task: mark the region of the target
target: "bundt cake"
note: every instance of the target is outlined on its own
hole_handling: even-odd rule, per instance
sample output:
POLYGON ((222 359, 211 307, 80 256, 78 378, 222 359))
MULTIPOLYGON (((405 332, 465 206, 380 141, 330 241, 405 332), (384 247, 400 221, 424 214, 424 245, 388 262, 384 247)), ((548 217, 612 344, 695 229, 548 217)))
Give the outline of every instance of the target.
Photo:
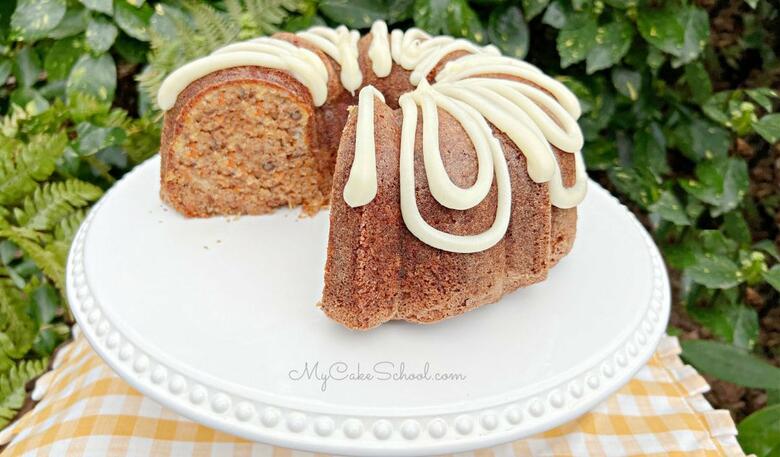
POLYGON ((365 37, 353 30, 317 26, 296 34, 282 33, 230 45, 179 68, 165 79, 158 94, 158 104, 165 112, 161 149, 161 198, 186 217, 267 213, 281 206, 300 206, 308 214, 330 204, 330 231, 321 308, 331 318, 352 329, 368 329, 394 319, 425 323, 435 322, 498 300, 504 294, 545 279, 549 269, 571 249, 576 232, 577 206, 586 193, 587 177, 580 151, 584 140, 576 121, 581 112, 577 99, 565 86, 528 63, 501 55, 494 46, 480 46, 463 39, 430 35, 418 29, 388 31, 386 24, 379 20, 365 37))

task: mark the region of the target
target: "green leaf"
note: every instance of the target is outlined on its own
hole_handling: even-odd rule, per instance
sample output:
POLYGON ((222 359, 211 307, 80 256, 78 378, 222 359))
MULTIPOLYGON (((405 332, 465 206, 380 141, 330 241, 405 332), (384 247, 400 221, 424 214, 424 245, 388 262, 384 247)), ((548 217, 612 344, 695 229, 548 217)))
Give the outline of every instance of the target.
POLYGON ((66 11, 66 4, 65 0, 18 0, 16 8, 11 18, 11 25, 24 40, 29 41, 33 41, 45 37, 48 32, 54 29, 63 18, 66 11))
POLYGON ((684 208, 675 194, 671 190, 666 190, 661 193, 660 199, 650 206, 651 211, 658 214, 663 219, 671 222, 677 225, 690 225, 690 220, 684 208))
POLYGON ((758 88, 754 89, 749 89, 744 92, 753 100, 761 106, 764 110, 769 112, 772 111, 772 98, 778 98, 778 94, 773 90, 769 88, 758 88))
POLYGON ((522 4, 525 15, 529 21, 531 20, 547 8, 548 3, 549 4, 550 0, 522 0, 522 4))
POLYGON ((66 84, 66 92, 69 98, 76 92, 85 93, 96 97, 101 100, 112 100, 116 86, 116 68, 112 56, 105 54, 99 57, 93 57, 88 55, 84 55, 76 62, 71 71, 66 84))
POLYGON ((27 87, 18 87, 11 93, 10 102, 15 105, 21 107, 28 113, 35 115, 39 114, 51 107, 49 103, 36 89, 27 87))
POLYGON ((724 214, 724 222, 721 228, 726 235, 737 242, 742 246, 748 247, 752 241, 750 229, 743 215, 738 211, 732 211, 724 214))
POLYGON ((47 36, 57 40, 73 36, 81 33, 86 29, 89 18, 89 10, 81 7, 73 7, 68 9, 65 15, 56 28, 49 32, 47 36))
POLYGON ((617 149, 614 144, 608 141, 591 141, 585 143, 582 151, 585 162, 589 170, 607 170, 618 165, 618 158, 617 149))
POLYGON ((682 358, 699 370, 722 380, 746 387, 765 389, 773 389, 780 388, 780 368, 775 367, 744 350, 729 344, 706 340, 690 340, 681 342, 683 350, 682 358))
POLYGON ((741 421, 738 426, 738 440, 746 454, 754 454, 759 457, 765 457, 775 456, 780 448, 780 404, 775 404, 756 411, 746 418, 741 421))
POLYGON ((44 60, 44 68, 50 81, 62 80, 67 79, 74 64, 85 51, 85 46, 81 37, 72 37, 56 41, 48 51, 44 60))
POLYGON ((757 312, 753 309, 745 306, 735 306, 731 308, 733 312, 728 316, 733 328, 733 332, 731 340, 734 345, 742 349, 748 350, 752 350, 758 338, 759 332, 759 321, 757 312))
POLYGON ((497 8, 491 13, 488 24, 488 34, 490 41, 494 44, 506 55, 522 59, 528 53, 529 39, 529 31, 520 9, 514 5, 509 7, 497 8))
POLYGON ((643 170, 632 168, 614 167, 608 171, 610 179, 619 191, 627 195, 630 199, 644 208, 648 208, 651 205, 659 198, 660 192, 658 184, 653 176, 643 170))
POLYGON ((641 73, 623 68, 614 68, 611 73, 612 82, 616 90, 623 95, 634 101, 638 100, 642 82, 641 73))
POLYGON ((149 41, 149 23, 154 11, 149 5, 145 4, 139 8, 131 5, 125 0, 117 0, 115 4, 114 19, 117 25, 128 35, 136 39, 143 41, 149 41))
POLYGON ((454 0, 450 2, 447 19, 447 33, 454 36, 466 38, 477 43, 485 43, 487 35, 477 15, 465 0, 454 0))
POLYGON ((766 239, 755 243, 753 246, 754 249, 760 250, 770 255, 776 260, 780 262, 780 253, 775 245, 773 241, 766 239))
POLYGON ((724 91, 713 94, 709 99, 708 98, 702 107, 702 111, 712 120, 722 125, 727 125, 730 121, 727 112, 727 104, 732 94, 732 91, 724 91))
POLYGON ((114 24, 109 21, 99 17, 91 19, 87 27, 86 34, 86 42, 90 49, 96 53, 102 53, 108 51, 113 44, 118 34, 118 30, 114 24))
POLYGON ((654 122, 649 125, 636 131, 634 137, 634 152, 632 157, 634 166, 648 170, 657 176, 660 176, 669 170, 666 158, 666 140, 660 126, 654 122))
POLYGON ((57 315, 61 305, 59 292, 48 284, 44 284, 36 288, 32 295, 33 300, 35 304, 34 310, 37 321, 41 324, 48 324, 53 321, 57 315))
POLYGON ((685 66, 685 78, 694 100, 699 104, 703 104, 712 94, 713 89, 710 78, 703 64, 699 61, 690 63, 685 66))
POLYGON ((388 25, 390 25, 407 20, 412 18, 414 10, 414 6, 415 0, 399 0, 393 1, 388 5, 388 25))
MULTIPOLYGON (((112 0, 78 0, 86 7, 91 10, 111 15, 113 14, 112 0)), ((125 0, 117 0, 118 3, 125 3, 125 0)))
POLYGON ((763 116, 758 122, 753 123, 754 130, 768 142, 772 144, 780 141, 780 112, 763 116))
POLYGON ((648 8, 640 9, 637 16, 637 25, 640 33, 647 42, 669 54, 675 56, 683 63, 688 63, 695 59, 705 47, 709 34, 709 20, 706 12, 698 7, 692 6, 680 7, 676 5, 669 4, 662 9, 648 8))
POLYGON ((448 16, 449 0, 416 0, 414 10, 414 21, 416 26, 421 28, 432 34, 446 33, 448 16))
POLYGON ((748 350, 752 349, 757 339, 759 326, 757 313, 753 309, 732 301, 730 297, 721 298, 728 294, 720 294, 714 304, 707 306, 693 306, 689 304, 686 309, 689 315, 702 325, 709 329, 716 336, 742 349, 748 350))
POLYGON ((734 287, 741 283, 743 279, 741 272, 738 266, 734 261, 723 255, 708 253, 696 255, 694 265, 686 269, 687 273, 692 280, 709 288, 714 289, 725 289, 734 287))
POLYGON ((561 29, 565 27, 567 23, 567 16, 571 13, 569 5, 559 0, 554 0, 547 8, 542 19, 543 23, 551 26, 557 29, 561 29))
POLYGON ((654 75, 657 75, 658 71, 662 65, 666 62, 667 58, 663 52, 657 48, 651 46, 647 50, 647 55, 645 61, 650 68, 654 75))
POLYGON ((774 266, 763 274, 764 279, 774 288, 778 291, 780 291, 780 264, 774 266))
POLYGON ((709 121, 697 116, 690 119, 685 119, 672 129, 671 139, 675 146, 687 157, 696 162, 706 159, 721 158, 726 156, 731 142, 731 136, 729 131, 709 121))
POLYGON ((698 180, 681 180, 680 184, 687 192, 702 201, 711 205, 710 212, 715 217, 734 209, 739 205, 748 189, 749 182, 747 166, 744 160, 731 157, 727 158, 719 158, 702 162, 697 165, 695 172, 698 180))
POLYGON ((122 58, 130 63, 142 64, 146 62, 147 54, 149 51, 148 43, 142 42, 129 37, 123 34, 118 37, 114 44, 114 49, 122 58))
POLYGON ((579 62, 585 60, 591 50, 596 44, 595 42, 598 29, 595 18, 590 17, 578 27, 572 29, 566 28, 559 33, 556 41, 556 45, 560 58, 561 67, 565 68, 571 65, 579 62))
POLYGON ((374 21, 387 19, 389 15, 387 5, 383 2, 368 0, 323 0, 319 5, 319 9, 324 16, 340 24, 344 24, 352 28, 366 28, 371 26, 374 21))
POLYGON ((63 342, 69 339, 70 335, 70 328, 65 324, 55 324, 40 330, 33 345, 33 351, 40 356, 47 356, 53 353, 56 348, 63 342))
POLYGON ((626 54, 631 46, 634 34, 633 26, 629 22, 622 20, 617 20, 606 25, 598 27, 595 39, 595 44, 587 55, 587 73, 590 74, 602 69, 608 68, 620 62, 626 54))
POLYGON ((123 129, 116 127, 102 127, 94 125, 88 122, 82 122, 77 125, 76 131, 78 135, 78 139, 76 143, 76 149, 81 156, 87 156, 95 154, 102 149, 112 146, 119 145, 123 142, 126 136, 123 129))
POLYGON ((14 74, 18 82, 24 87, 32 87, 39 79, 41 72, 41 63, 38 55, 35 49, 30 46, 26 46, 17 53, 13 69, 14 74))
POLYGON ((725 235, 722 231, 705 229, 706 230, 699 230, 697 234, 700 244, 701 249, 697 252, 713 253, 728 256, 733 256, 737 251, 739 246, 735 241, 725 236, 725 235))

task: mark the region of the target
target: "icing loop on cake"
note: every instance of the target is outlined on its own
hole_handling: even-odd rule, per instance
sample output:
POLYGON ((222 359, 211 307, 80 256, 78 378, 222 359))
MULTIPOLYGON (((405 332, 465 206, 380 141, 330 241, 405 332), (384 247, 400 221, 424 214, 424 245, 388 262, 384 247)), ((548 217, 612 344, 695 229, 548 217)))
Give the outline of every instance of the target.
MULTIPOLYGON (((494 46, 478 46, 466 40, 443 36, 433 37, 418 29, 388 31, 385 22, 376 21, 371 28, 372 37, 368 52, 372 70, 380 78, 390 75, 393 62, 410 72, 410 83, 418 88, 398 99, 402 112, 400 167, 401 213, 407 228, 420 240, 439 249, 455 252, 476 252, 488 249, 504 238, 511 212, 511 190, 507 160, 491 125, 505 134, 518 148, 526 159, 528 175, 536 183, 548 183, 551 203, 558 208, 573 208, 585 197, 587 177, 581 153, 583 138, 576 119, 582 114, 577 98, 560 82, 548 76, 529 63, 503 56, 494 46), (486 231, 475 235, 453 235, 435 229, 423 219, 417 206, 415 190, 414 158, 418 105, 422 113, 422 149, 427 181, 433 198, 447 209, 464 210, 476 207, 489 193, 495 176, 498 199, 494 224, 486 231), (444 166, 439 143, 439 110, 445 111, 459 122, 473 144, 478 164, 477 179, 469 188, 462 188, 452 182, 444 166), (566 188, 555 149, 575 155, 575 184, 566 188), (456 52, 468 53, 446 63, 429 85, 428 78, 444 59, 456 52)), ((176 70, 163 83, 158 94, 159 107, 167 110, 173 106, 179 93, 190 83, 216 70, 239 66, 255 65, 287 71, 310 91, 315 105, 320 107, 327 99, 328 71, 316 53, 281 40, 270 38, 259 38, 227 46, 176 70)), ((359 91, 355 154, 342 197, 351 208, 369 204, 377 194, 377 177, 374 136, 374 97, 384 101, 382 94, 370 85, 359 91)), ((339 63, 341 84, 354 94, 364 81, 359 64, 359 33, 340 26, 335 29, 318 26, 296 34, 339 63)))
POLYGON ((432 195, 441 205, 451 209, 464 210, 472 208, 484 200, 490 190, 493 179, 493 160, 489 143, 485 141, 484 134, 472 121, 472 117, 467 114, 462 104, 453 99, 443 96, 430 88, 427 81, 422 81, 415 93, 415 100, 419 102, 422 108, 423 118, 423 157, 428 185, 432 195), (462 126, 471 140, 477 156, 478 170, 476 181, 470 188, 465 189, 458 186, 451 181, 443 162, 439 142, 439 132, 438 111, 439 107, 451 114, 462 126))
MULTIPOLYGON (((431 97, 436 101, 437 97, 429 87, 424 85, 412 93, 402 95, 399 100, 403 115, 400 151, 400 168, 399 179, 401 199, 401 211, 403 220, 409 231, 426 244, 446 251, 462 253, 471 253, 485 250, 493 246, 503 238, 509 225, 511 210, 511 194, 509 170, 498 140, 493 136, 491 128, 483 117, 472 108, 465 104, 460 105, 462 112, 448 110, 459 103, 444 104, 440 107, 457 118, 464 114, 464 120, 468 119, 468 131, 480 137, 479 142, 488 146, 491 155, 496 177, 498 201, 494 223, 488 230, 476 235, 455 235, 438 230, 427 223, 422 216, 417 205, 414 170, 414 155, 418 108, 418 103, 430 103, 431 97)), ((423 123, 425 123, 425 113, 423 113, 423 123)))

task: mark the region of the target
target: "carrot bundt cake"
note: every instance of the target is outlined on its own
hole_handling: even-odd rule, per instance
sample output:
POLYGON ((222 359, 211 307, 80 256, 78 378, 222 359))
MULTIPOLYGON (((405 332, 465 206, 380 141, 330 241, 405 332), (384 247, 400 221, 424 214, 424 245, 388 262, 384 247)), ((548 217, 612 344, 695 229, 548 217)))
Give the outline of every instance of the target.
POLYGON ((368 329, 394 319, 425 323, 435 322, 498 300, 504 294, 545 279, 548 270, 572 248, 576 229, 576 206, 586 194, 587 178, 580 151, 584 139, 576 121, 581 112, 577 99, 565 86, 528 63, 501 55, 496 48, 446 36, 431 36, 418 29, 388 31, 386 23, 378 21, 365 36, 341 26, 334 29, 318 26, 296 34, 282 33, 229 45, 172 72, 161 86, 157 101, 165 113, 161 150, 161 198, 186 216, 265 214, 281 206, 301 206, 308 214, 330 204, 330 231, 321 308, 331 318, 352 329, 368 329))

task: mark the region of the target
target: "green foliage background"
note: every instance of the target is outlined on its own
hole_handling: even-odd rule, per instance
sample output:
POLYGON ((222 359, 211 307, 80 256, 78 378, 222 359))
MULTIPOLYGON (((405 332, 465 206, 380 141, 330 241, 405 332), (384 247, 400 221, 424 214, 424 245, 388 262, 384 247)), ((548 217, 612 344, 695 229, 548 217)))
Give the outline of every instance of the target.
POLYGON ((6 0, 0 3, 0 348, 0 426, 13 418, 25 398, 25 384, 43 371, 53 350, 68 337, 69 316, 63 290, 65 260, 70 241, 89 207, 121 175, 157 151, 160 119, 153 95, 167 72, 226 43, 280 30, 297 30, 324 22, 366 29, 377 18, 399 27, 418 26, 433 34, 443 33, 497 45, 506 54, 527 59, 565 82, 581 99, 586 144, 584 152, 590 173, 631 207, 655 236, 674 278, 676 314, 699 325, 708 339, 684 342, 684 358, 706 373, 732 383, 768 392, 766 407, 740 422, 740 440, 747 451, 766 456, 780 451, 780 427, 780 370, 766 361, 778 362, 780 344, 761 340, 761 320, 777 314, 780 267, 777 247, 780 194, 780 117, 776 89, 780 80, 778 58, 778 2, 770 0, 410 0, 388 1, 350 0, 165 0, 6 0))

